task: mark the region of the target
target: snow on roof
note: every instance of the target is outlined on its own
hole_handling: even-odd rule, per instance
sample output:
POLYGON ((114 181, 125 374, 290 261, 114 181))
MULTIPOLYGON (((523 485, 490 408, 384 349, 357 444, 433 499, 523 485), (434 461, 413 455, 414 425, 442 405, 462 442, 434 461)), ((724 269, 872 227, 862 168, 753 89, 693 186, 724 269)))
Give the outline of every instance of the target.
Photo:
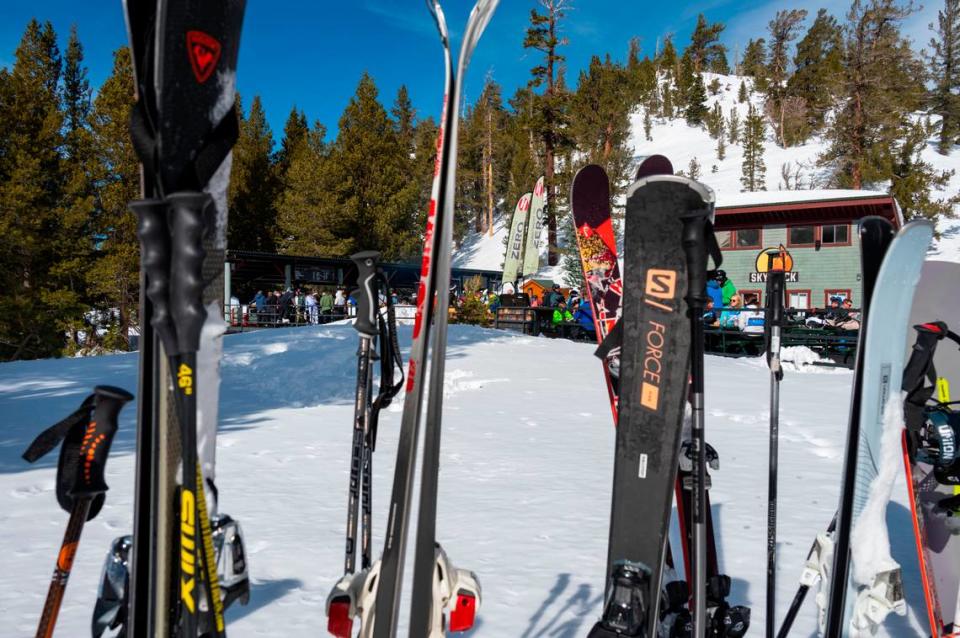
POLYGON ((890 194, 878 191, 831 189, 819 190, 796 190, 764 191, 718 194, 716 207, 718 210, 734 208, 809 202, 831 201, 861 199, 890 198, 890 194))

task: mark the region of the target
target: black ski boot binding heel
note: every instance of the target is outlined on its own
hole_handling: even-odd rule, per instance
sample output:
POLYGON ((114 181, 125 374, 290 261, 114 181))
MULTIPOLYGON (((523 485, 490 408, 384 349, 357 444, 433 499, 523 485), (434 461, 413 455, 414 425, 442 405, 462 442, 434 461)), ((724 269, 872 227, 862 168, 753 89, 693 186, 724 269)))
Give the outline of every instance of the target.
POLYGON ((642 564, 622 561, 617 566, 611 578, 610 593, 606 602, 602 619, 595 625, 587 638, 615 638, 619 637, 650 638, 644 629, 648 608, 648 601, 644 600, 644 593, 650 574, 649 568, 642 564))

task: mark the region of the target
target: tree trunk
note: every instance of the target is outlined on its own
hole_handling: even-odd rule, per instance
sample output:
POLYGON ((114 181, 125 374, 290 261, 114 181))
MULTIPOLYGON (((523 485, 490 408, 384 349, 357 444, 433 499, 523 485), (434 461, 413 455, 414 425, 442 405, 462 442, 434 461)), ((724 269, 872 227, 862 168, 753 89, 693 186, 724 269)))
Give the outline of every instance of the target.
MULTIPOLYGON (((547 195, 547 205, 545 211, 547 216, 548 236, 548 264, 554 267, 557 263, 557 222, 554 204, 555 200, 554 177, 554 160, 555 148, 553 131, 555 124, 553 120, 553 100, 555 93, 554 62, 555 52, 555 46, 551 46, 547 56, 547 95, 546 128, 544 137, 545 153, 545 191, 547 195)), ((556 6, 552 0, 549 4, 549 36, 552 43, 556 34, 556 6)))

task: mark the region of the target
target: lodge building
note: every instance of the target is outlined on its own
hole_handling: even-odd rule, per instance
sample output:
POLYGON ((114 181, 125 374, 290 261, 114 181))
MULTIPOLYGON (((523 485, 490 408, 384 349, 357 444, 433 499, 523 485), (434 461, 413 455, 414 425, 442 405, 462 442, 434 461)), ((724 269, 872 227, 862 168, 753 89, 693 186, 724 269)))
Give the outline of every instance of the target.
POLYGON ((764 191, 717 197, 715 227, 723 255, 723 269, 748 302, 763 303, 769 251, 778 253, 781 246, 786 250, 788 305, 796 309, 826 308, 831 297, 849 298, 859 308, 862 294, 860 256, 857 228, 858 221, 865 216, 876 215, 886 218, 898 228, 904 224, 902 214, 892 195, 878 192, 850 190, 811 190, 807 191, 764 191))

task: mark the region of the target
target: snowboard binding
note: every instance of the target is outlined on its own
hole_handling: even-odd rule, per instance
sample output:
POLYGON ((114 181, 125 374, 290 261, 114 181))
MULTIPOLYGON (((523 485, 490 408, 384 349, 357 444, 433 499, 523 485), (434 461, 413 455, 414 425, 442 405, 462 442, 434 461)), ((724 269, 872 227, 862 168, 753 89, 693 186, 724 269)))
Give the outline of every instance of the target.
POLYGON ((960 451, 957 446, 960 433, 960 414, 952 410, 949 404, 938 404, 934 406, 928 406, 924 412, 924 422, 914 438, 914 459, 933 466, 936 478, 941 484, 960 485, 960 451))

